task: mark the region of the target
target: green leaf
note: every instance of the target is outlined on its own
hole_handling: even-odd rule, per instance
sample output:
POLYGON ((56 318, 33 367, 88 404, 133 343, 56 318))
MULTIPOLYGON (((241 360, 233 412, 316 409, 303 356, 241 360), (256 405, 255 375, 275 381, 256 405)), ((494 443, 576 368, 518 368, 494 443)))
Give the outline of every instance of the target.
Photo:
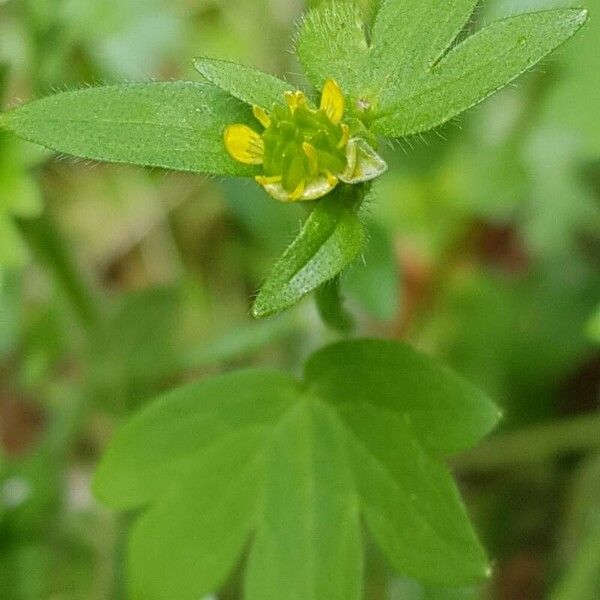
POLYGON ((475 443, 496 423, 498 412, 484 396, 457 376, 398 342, 362 340, 337 344, 312 355, 306 367, 304 383, 276 371, 250 370, 219 377, 176 390, 147 406, 119 432, 101 463, 94 484, 96 494, 110 505, 124 509, 145 508, 134 527, 129 548, 131 600, 194 600, 220 588, 251 538, 245 586, 245 600, 357 600, 361 599, 363 558, 360 524, 361 514, 391 563, 404 574, 440 585, 461 585, 486 577, 487 560, 472 530, 453 481, 439 458, 475 443))
POLYGON ((340 287, 340 276, 336 276, 335 278, 325 283, 316 290, 315 298, 320 317, 325 324, 334 330, 345 333, 351 332, 355 325, 352 315, 346 309, 344 305, 344 299, 341 294, 340 287))
POLYGON ((358 99, 369 86, 371 81, 371 65, 362 14, 357 7, 346 1, 325 3, 307 13, 299 27, 296 47, 299 59, 308 78, 313 85, 320 90, 327 79, 334 78, 345 94, 354 100, 358 99))
POLYGON ((358 260, 344 273, 343 288, 352 297, 358 300, 367 311, 376 317, 383 320, 392 320, 398 312, 401 292, 399 283, 400 277, 399 268, 392 239, 387 231, 375 222, 366 222, 366 242, 363 256, 358 260))
POLYGON ((273 76, 252 68, 228 61, 209 58, 196 58, 194 62, 194 66, 204 78, 214 85, 222 89, 247 104, 260 106, 269 109, 276 103, 282 103, 285 92, 294 90, 293 86, 273 76))
POLYGON ((255 170, 234 161, 226 152, 222 138, 224 128, 231 123, 254 123, 249 107, 214 86, 187 82, 132 84, 92 88, 61 93, 32 102, 0 116, 0 125, 21 137, 60 152, 95 160, 127 163, 211 174, 250 176, 255 170))
POLYGON ((452 0, 448 3, 437 0, 385 0, 382 4, 373 28, 371 50, 373 70, 371 76, 379 87, 377 96, 381 104, 387 104, 384 98, 397 96, 399 92, 410 89, 425 71, 429 70, 444 54, 464 27, 472 14, 479 0, 452 0))
POLYGON ((264 506, 258 534, 250 555, 246 584, 246 599, 251 600, 290 600, 295 599, 318 600, 356 600, 361 597, 363 561, 358 503, 345 450, 345 433, 336 416, 325 403, 299 398, 296 404, 273 434, 268 460, 264 506))
POLYGON ((323 3, 307 13, 298 33, 297 52, 308 78, 318 89, 328 77, 336 79, 349 99, 348 110, 371 124, 375 132, 391 138, 419 133, 440 125, 484 99, 517 77, 573 35, 588 18, 585 10, 556 10, 522 15, 494 23, 452 48, 454 41, 464 28, 477 4, 477 0, 455 0, 448 2, 433 0, 385 0, 379 10, 368 43, 361 11, 351 2, 323 3))
POLYGON ((357 198, 361 197, 361 186, 339 186, 336 190, 318 203, 309 216, 300 233, 277 262, 258 295, 253 305, 252 312, 256 318, 262 318, 289 308, 303 297, 337 275, 357 257, 363 245, 363 233, 362 226, 356 213, 357 198))
POLYGON ((471 36, 454 48, 440 61, 421 71, 421 78, 405 88, 403 80, 391 80, 381 99, 380 111, 373 124, 374 131, 389 137, 400 137, 425 131, 445 122, 481 101, 517 77, 571 37, 587 20, 587 10, 565 9, 526 14, 496 22, 471 36))

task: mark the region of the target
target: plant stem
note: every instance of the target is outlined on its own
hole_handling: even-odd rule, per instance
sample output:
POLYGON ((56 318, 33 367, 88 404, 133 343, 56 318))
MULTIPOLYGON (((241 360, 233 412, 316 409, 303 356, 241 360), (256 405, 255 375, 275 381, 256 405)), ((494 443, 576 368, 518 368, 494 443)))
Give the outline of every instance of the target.
POLYGON ((462 470, 488 471, 547 461, 567 453, 585 453, 591 451, 600 450, 600 412, 532 426, 493 437, 476 448, 453 459, 453 465, 462 470))
POLYGON ((342 333, 348 333, 352 331, 355 325, 353 317, 343 306, 344 300, 341 293, 340 286, 340 275, 319 287, 315 293, 315 298, 320 317, 325 324, 331 328, 342 333))

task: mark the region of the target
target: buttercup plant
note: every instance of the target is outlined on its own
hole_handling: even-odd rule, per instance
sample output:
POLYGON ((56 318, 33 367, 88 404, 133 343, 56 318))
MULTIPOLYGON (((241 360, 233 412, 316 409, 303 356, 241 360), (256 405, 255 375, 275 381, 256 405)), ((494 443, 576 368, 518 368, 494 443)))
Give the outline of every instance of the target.
POLYGON ((358 211, 369 189, 369 181, 385 172, 385 162, 377 152, 377 140, 418 134, 440 125, 499 90, 573 35, 587 19, 586 11, 575 9, 553 10, 517 16, 490 25, 456 43, 478 0, 454 0, 447 2, 404 0, 383 0, 370 29, 364 23, 360 11, 351 1, 325 2, 305 15, 297 31, 297 53, 309 82, 315 87, 306 95, 283 80, 242 65, 215 59, 199 58, 194 63, 205 82, 142 83, 92 88, 62 93, 27 104, 1 116, 0 125, 22 137, 61 152, 95 160, 120 162, 226 176, 255 177, 270 195, 282 201, 318 200, 298 237, 274 267, 253 305, 253 314, 260 318, 284 310, 340 273, 362 251, 363 235, 358 211), (322 90, 320 103, 310 100, 322 90), (255 131, 260 123, 265 131, 255 131))
MULTIPOLYGON (((471 447, 494 426, 500 414, 491 402, 469 384, 401 343, 357 339, 336 344, 309 357, 302 381, 277 371, 249 370, 214 378, 173 391, 148 406, 119 432, 96 474, 95 491, 102 500, 118 509, 144 509, 133 529, 129 549, 129 585, 133 600, 194 600, 219 588, 249 545, 244 591, 247 600, 360 600, 364 565, 362 521, 396 571, 432 584, 456 586, 478 582, 490 574, 489 564, 472 528, 443 458, 471 447)), ((360 208, 374 179, 385 174, 387 164, 380 154, 381 141, 419 134, 443 124, 503 87, 571 37, 587 20, 585 9, 552 10, 511 17, 471 33, 468 28, 477 0, 381 0, 371 26, 364 23, 360 10, 350 1, 325 2, 305 15, 298 28, 296 49, 310 87, 302 91, 280 79, 245 66, 208 57, 194 61, 204 81, 127 84, 65 92, 30 103, 0 116, 0 127, 59 152, 86 158, 219 175, 254 178, 275 201, 304 203, 311 210, 299 234, 274 267, 253 304, 253 315, 261 318, 289 307, 315 289, 323 301, 339 302, 339 295, 327 291, 364 247, 360 208)))

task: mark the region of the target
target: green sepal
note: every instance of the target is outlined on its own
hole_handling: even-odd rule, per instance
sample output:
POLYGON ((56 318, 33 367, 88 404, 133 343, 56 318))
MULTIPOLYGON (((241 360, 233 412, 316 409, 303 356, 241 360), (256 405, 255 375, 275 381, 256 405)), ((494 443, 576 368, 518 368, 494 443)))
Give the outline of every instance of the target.
POLYGON ((150 83, 97 87, 65 92, 31 102, 0 116, 0 126, 23 138, 62 153, 99 161, 123 163, 218 175, 253 176, 257 169, 235 162, 226 151, 223 140, 223 130, 231 123, 255 123, 250 107, 213 85, 187 82, 167 83, 150 83))
POLYGON ((242 101, 250 105, 256 105, 269 110, 276 103, 283 103, 285 91, 294 91, 293 86, 274 76, 255 69, 232 62, 210 58, 202 57, 194 59, 193 64, 197 71, 207 80, 242 101))
POLYGON ((309 293, 336 276, 355 259, 363 247, 364 235, 362 225, 357 214, 358 205, 363 196, 364 190, 362 185, 349 186, 340 184, 334 191, 319 202, 310 214, 297 237, 274 266, 253 304, 252 313, 255 318, 263 318, 284 310, 292 306, 309 293))

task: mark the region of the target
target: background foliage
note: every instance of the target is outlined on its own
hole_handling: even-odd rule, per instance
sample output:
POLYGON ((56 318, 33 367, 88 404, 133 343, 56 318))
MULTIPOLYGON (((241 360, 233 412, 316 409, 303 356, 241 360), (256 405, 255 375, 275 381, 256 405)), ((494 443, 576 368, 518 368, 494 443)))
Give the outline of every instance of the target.
MULTIPOLYGON (((600 84, 598 0, 587 0, 593 20, 576 39, 519 82, 459 120, 421 138, 410 138, 385 153, 392 170, 377 185, 377 199, 369 203, 370 243, 364 256, 342 280, 349 308, 359 316, 359 333, 405 340, 451 366, 484 389, 502 408, 505 417, 498 433, 477 450, 454 459, 452 465, 486 548, 495 560, 495 578, 483 589, 440 589, 397 578, 374 548, 367 554, 368 599, 514 599, 592 600, 600 596, 600 505, 598 501, 600 430, 598 399, 600 325, 600 131, 597 118, 600 84)), ((0 139, 0 533, 0 596, 17 600, 123 599, 123 544, 130 520, 100 507, 90 494, 90 479, 101 453, 119 425, 151 396, 175 385, 242 366, 277 368, 298 373, 308 354, 334 336, 321 325, 310 301, 275 319, 257 323, 249 319, 249 300, 297 228, 302 209, 276 204, 250 183, 54 159, 38 149, 3 135, 0 139)), ((199 54, 234 59, 298 81, 299 67, 285 50, 303 5, 299 0, 8 0, 0 4, 0 82, 4 106, 88 82, 179 78, 197 80, 189 58, 199 54)), ((556 0, 489 0, 475 15, 479 23, 537 8, 572 5, 556 0)), ((237 599, 240 582, 234 575, 219 600, 237 599)), ((376 5, 360 2, 368 13, 376 5)))

